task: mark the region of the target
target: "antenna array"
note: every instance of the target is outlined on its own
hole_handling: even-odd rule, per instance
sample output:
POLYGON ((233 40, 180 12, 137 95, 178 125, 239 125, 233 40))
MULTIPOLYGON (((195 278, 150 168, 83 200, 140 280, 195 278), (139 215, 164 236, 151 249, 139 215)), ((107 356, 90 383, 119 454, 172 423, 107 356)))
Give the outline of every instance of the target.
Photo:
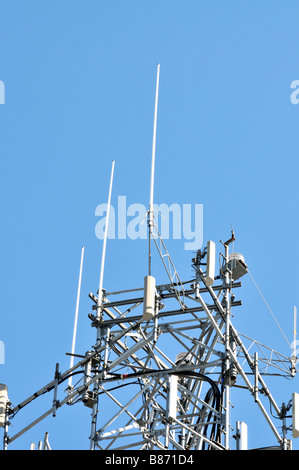
MULTIPOLYGON (((9 402, 6 386, 0 387, 0 425, 4 430, 3 448, 6 449, 22 435, 66 404, 71 405, 80 401, 91 410, 90 450, 140 450, 217 450, 246 448, 246 424, 238 421, 233 436, 231 405, 235 388, 242 387, 252 396, 252 405, 258 407, 275 440, 277 448, 288 450, 292 445, 286 434, 291 427, 286 425, 291 404, 278 406, 265 381, 265 376, 274 370, 277 375, 293 377, 297 371, 295 350, 291 359, 238 333, 233 324, 232 312, 241 306, 241 301, 235 298, 241 285, 240 278, 249 271, 241 254, 228 252, 235 238, 233 231, 230 239, 223 243, 222 263, 217 274, 215 270, 215 244, 209 240, 204 250, 198 250, 192 261, 193 277, 183 281, 179 277, 165 245, 154 223, 153 204, 156 134, 160 65, 158 64, 156 89, 149 210, 148 214, 149 244, 148 274, 144 280, 144 286, 107 294, 103 289, 105 258, 114 168, 114 160, 112 164, 98 293, 89 293, 94 314, 90 314, 91 325, 96 328, 96 343, 74 366, 76 332, 84 250, 82 250, 70 368, 61 373, 57 364, 54 379, 15 407, 9 402), (9 433, 11 422, 19 411, 46 393, 53 393, 53 403, 46 412, 13 435, 9 433), (153 239, 169 278, 169 284, 157 284, 152 275, 151 256, 151 243, 153 239), (82 379, 79 385, 73 386, 71 381, 74 374, 81 374, 82 379), (70 380, 66 396, 61 396, 61 387, 66 380, 70 380), (279 426, 274 422, 273 413, 278 420, 279 426), (252 342, 247 348, 246 341, 252 342)), ((293 429, 293 436, 299 435, 298 429, 293 429)), ((51 447, 47 435, 47 448, 51 447)))

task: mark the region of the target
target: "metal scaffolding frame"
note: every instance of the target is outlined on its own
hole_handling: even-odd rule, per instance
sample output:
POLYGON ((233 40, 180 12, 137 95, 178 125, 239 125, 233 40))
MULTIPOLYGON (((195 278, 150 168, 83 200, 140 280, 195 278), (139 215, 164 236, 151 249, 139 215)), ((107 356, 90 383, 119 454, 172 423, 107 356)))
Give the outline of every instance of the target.
MULTIPOLYGON (((172 283, 156 286, 155 315, 149 322, 143 319, 142 310, 144 298, 140 296, 129 297, 134 291, 138 294, 141 288, 118 292, 101 293, 101 316, 89 314, 92 326, 96 329, 97 344, 78 362, 62 374, 57 363, 54 380, 15 407, 8 403, 4 431, 4 449, 26 432, 49 415, 55 416, 60 407, 80 401, 92 410, 90 441, 90 449, 113 450, 133 449, 150 450, 179 450, 232 449, 232 426, 230 413, 231 391, 238 381, 252 396, 254 404, 259 407, 274 436, 277 445, 284 450, 292 447, 287 435, 287 409, 278 405, 263 378, 272 367, 280 375, 293 377, 296 372, 295 358, 288 358, 252 340, 250 348, 246 349, 242 337, 232 325, 231 311, 241 305, 235 294, 241 286, 241 282, 232 280, 228 260, 228 243, 224 243, 224 262, 214 286, 209 286, 202 268, 204 255, 200 250, 192 261, 194 278, 180 283, 179 289, 172 283), (54 393, 52 406, 38 418, 12 436, 8 434, 10 424, 17 412, 46 392, 54 393), (60 386, 71 377, 79 372, 83 377, 78 386, 68 386, 66 397, 59 397, 60 386), (280 426, 275 425, 267 407, 274 411, 279 419, 280 426)), ((98 297, 90 292, 94 312, 98 312, 98 297)))

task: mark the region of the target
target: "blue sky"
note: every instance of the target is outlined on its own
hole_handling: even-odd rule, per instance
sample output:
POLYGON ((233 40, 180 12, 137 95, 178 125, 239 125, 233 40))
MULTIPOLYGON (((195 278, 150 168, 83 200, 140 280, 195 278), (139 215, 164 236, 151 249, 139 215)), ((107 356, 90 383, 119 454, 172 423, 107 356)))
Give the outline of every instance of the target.
MULTIPOLYGON (((112 202, 116 207, 118 195, 125 195, 128 203, 148 204, 156 66, 161 63, 156 158, 155 203, 204 204, 203 242, 212 239, 221 248, 219 241, 228 239, 232 226, 236 234, 235 250, 243 254, 253 276, 290 342, 293 338, 293 306, 299 304, 296 274, 298 263, 298 144, 299 106, 291 103, 291 81, 299 79, 297 2, 189 0, 137 1, 54 0, 50 2, 1 0, 0 5, 0 80, 5 84, 5 104, 0 105, 1 204, 1 339, 5 346, 5 364, 0 364, 1 382, 8 384, 10 400, 16 404, 53 379, 56 361, 63 370, 68 367, 75 307, 81 246, 85 245, 85 254, 76 352, 84 354, 95 342, 95 334, 87 317, 91 307, 88 293, 98 288, 102 245, 95 235, 95 208, 106 201, 112 160, 116 160, 112 202)), ((111 290, 141 286, 147 267, 147 243, 143 240, 108 240, 104 287, 111 290)), ((243 305, 234 319, 237 329, 289 356, 290 349, 248 275, 240 293, 243 305)), ((30 442, 42 439, 45 430, 49 430, 52 448, 89 448, 90 417, 85 410, 68 410, 66 418, 76 431, 72 437, 64 431, 62 417, 52 418, 15 444, 13 448, 29 448, 30 442)), ((167 246, 182 280, 190 277, 192 252, 184 250, 184 240, 168 240, 167 246)), ((288 402, 293 391, 299 391, 297 376, 292 382, 280 378, 273 386, 278 402, 288 402)), ((255 446, 255 421, 251 423, 250 445, 255 446)), ((33 418, 39 414, 39 407, 28 414, 33 418)), ((155 269, 163 269, 156 260, 155 269)))

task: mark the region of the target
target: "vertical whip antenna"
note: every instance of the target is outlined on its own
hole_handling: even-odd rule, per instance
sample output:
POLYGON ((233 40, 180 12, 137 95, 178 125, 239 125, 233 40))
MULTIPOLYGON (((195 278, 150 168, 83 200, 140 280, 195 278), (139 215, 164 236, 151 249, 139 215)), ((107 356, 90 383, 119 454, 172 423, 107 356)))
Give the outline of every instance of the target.
POLYGON ((113 159, 112 165, 110 181, 109 194, 108 196, 107 211, 105 229, 103 244, 102 253, 101 267, 99 285, 98 295, 97 310, 97 318, 98 320, 101 316, 101 311, 102 299, 103 293, 102 295, 103 282, 104 270, 106 250, 107 239, 108 233, 109 221, 110 209, 112 189, 114 170, 115 162, 113 159))
MULTIPOLYGON (((81 289, 82 271, 83 267, 84 251, 84 246, 82 246, 81 253, 81 259, 80 264, 79 277, 77 293, 75 316, 73 334, 71 353, 70 364, 70 368, 72 368, 73 367, 74 359, 75 348, 76 338, 77 327, 78 317, 80 298, 81 289)), ((68 383, 69 388, 71 388, 72 384, 72 377, 70 376, 68 383)))
POLYGON ((160 68, 160 64, 158 62, 157 69, 156 89, 155 102, 154 120, 153 131, 152 154, 151 169, 150 195, 149 208, 148 216, 149 236, 149 275, 151 275, 151 237, 153 222, 153 205, 154 183, 155 162, 156 140, 157 118, 158 103, 159 85, 160 68))

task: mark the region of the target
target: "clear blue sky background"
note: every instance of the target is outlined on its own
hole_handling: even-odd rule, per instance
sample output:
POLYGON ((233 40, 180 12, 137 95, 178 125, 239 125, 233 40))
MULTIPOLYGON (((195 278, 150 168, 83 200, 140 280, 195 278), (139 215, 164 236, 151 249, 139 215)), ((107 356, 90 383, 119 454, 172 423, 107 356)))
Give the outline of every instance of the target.
MULTIPOLYGON (((86 246, 76 352, 83 354, 95 343, 95 332, 87 316, 92 306, 87 294, 98 287, 102 245, 95 235, 97 205, 106 202, 112 159, 116 160, 112 205, 117 205, 117 195, 126 195, 128 203, 148 204, 154 99, 157 61, 161 64, 156 163, 155 203, 204 204, 204 242, 212 238, 221 250, 219 241, 228 239, 232 225, 236 234, 235 250, 243 253, 250 270, 289 341, 293 339, 293 306, 298 304, 298 190, 299 106, 291 103, 291 81, 299 79, 298 30, 299 5, 297 1, 241 1, 162 0, 143 1, 61 0, 42 1, 1 0, 0 5, 0 79, 5 83, 5 104, 0 107, 1 204, 1 323, 0 338, 5 346, 5 364, 0 365, 0 381, 8 385, 10 401, 15 405, 52 379, 58 361, 62 370, 68 368, 72 337, 81 247, 86 246)), ((142 286, 147 264, 147 241, 126 239, 108 241, 104 288, 111 290, 142 286)), ((50 418, 11 446, 26 449, 49 431, 52 448, 89 448, 90 410, 79 405, 58 412, 57 418, 50 418)), ((237 329, 289 356, 290 349, 248 275, 238 296, 244 303, 233 318, 237 329)), ((184 240, 168 240, 167 246, 181 278, 190 279, 192 253, 184 250, 184 240)), ((297 376, 292 382, 282 379, 271 382, 271 390, 279 404, 290 401, 292 391, 299 391, 297 376)), ((52 394, 42 406, 36 403, 15 418, 10 435, 51 406, 52 394)), ((259 418, 248 418, 250 446, 274 444, 273 436, 259 431, 259 418)), ((163 268, 156 262, 156 273, 163 268)))

